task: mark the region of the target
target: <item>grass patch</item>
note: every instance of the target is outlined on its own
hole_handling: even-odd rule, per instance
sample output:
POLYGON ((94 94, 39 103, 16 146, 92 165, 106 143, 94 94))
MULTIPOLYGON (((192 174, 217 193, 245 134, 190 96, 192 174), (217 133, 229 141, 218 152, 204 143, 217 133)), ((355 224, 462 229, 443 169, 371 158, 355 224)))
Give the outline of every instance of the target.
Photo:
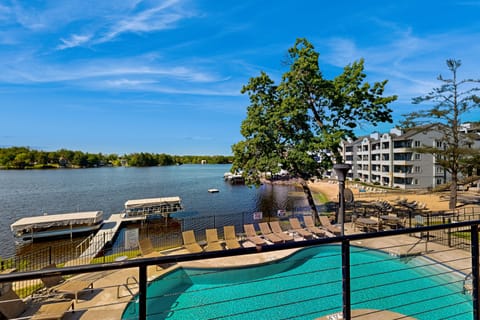
POLYGON ((121 256, 127 256, 129 260, 130 259, 135 258, 141 255, 140 251, 138 250, 134 250, 130 251, 127 251, 113 254, 92 259, 90 263, 91 264, 97 264, 109 262, 114 262, 116 258, 120 257, 121 256))
POLYGON ((469 240, 471 239, 471 235, 469 231, 464 231, 466 232, 452 232, 451 234, 456 237, 459 238, 469 240))
POLYGON ((322 193, 314 193, 313 196, 314 200, 318 203, 324 204, 328 202, 329 202, 329 200, 326 195, 325 195, 322 193))

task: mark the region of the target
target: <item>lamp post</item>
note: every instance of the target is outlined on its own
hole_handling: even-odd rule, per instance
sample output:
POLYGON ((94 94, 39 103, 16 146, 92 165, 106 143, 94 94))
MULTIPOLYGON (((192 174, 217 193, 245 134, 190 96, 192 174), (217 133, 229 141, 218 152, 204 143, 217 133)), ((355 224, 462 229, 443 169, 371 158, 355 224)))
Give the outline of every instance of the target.
MULTIPOLYGON (((351 308, 350 285, 350 267, 349 244, 349 240, 342 240, 342 272, 343 310, 343 319, 351 319, 351 308)), ((345 204, 345 198, 344 194, 345 188, 345 179, 348 172, 351 168, 351 164, 334 164, 333 168, 337 176, 339 184, 339 206, 338 219, 341 225, 341 235, 344 236, 344 226, 345 204)))
POLYGON ((351 164, 334 164, 333 168, 337 176, 337 177, 339 184, 339 209, 338 216, 339 221, 338 221, 341 225, 341 233, 342 237, 344 235, 345 201, 344 191, 345 189, 345 179, 348 172, 351 168, 351 164))

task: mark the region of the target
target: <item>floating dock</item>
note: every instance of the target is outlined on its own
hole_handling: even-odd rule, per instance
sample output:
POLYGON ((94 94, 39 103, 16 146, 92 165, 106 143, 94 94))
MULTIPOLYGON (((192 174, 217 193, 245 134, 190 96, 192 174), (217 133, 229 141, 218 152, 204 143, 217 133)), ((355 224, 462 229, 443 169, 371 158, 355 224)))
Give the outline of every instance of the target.
POLYGON ((85 251, 81 254, 79 258, 84 259, 92 259, 97 256, 107 243, 111 242, 117 233, 122 223, 122 222, 133 221, 141 221, 146 219, 146 216, 124 217, 124 213, 117 213, 110 216, 108 220, 104 221, 104 223, 100 229, 96 234, 91 240, 89 245, 85 251))

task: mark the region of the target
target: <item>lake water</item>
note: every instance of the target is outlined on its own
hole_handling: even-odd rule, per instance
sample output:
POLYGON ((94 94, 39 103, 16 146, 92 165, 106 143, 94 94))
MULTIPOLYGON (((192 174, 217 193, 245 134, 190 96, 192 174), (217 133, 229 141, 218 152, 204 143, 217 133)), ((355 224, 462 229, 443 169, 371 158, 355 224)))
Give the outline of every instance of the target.
POLYGON ((139 168, 116 167, 112 168, 40 170, 0 170, 0 216, 2 220, 0 227, 0 257, 8 257, 16 253, 15 242, 10 230, 10 224, 23 217, 41 215, 46 212, 51 214, 84 211, 102 210, 107 218, 112 213, 122 212, 125 201, 131 199, 152 198, 170 196, 178 196, 182 198, 185 210, 198 212, 199 215, 214 215, 261 211, 265 214, 274 213, 279 209, 289 209, 288 193, 293 187, 278 185, 263 185, 258 188, 252 188, 242 185, 232 185, 224 181, 223 174, 230 170, 230 165, 183 165, 178 166, 139 168), (206 191, 210 188, 217 188, 221 192, 211 194, 206 191))

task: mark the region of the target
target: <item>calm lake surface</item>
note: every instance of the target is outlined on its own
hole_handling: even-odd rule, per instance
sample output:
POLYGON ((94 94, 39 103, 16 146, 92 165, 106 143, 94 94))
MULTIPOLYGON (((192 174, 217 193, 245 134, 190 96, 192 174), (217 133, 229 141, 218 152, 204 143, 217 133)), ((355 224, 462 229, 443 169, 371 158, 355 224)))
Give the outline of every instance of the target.
POLYGON ((288 193, 294 187, 278 185, 263 185, 258 188, 250 188, 243 185, 231 185, 223 180, 223 174, 230 170, 230 165, 184 165, 178 166, 139 168, 116 167, 112 168, 35 170, 0 170, 0 216, 2 220, 0 227, 0 257, 11 257, 16 251, 15 242, 10 230, 10 224, 23 217, 41 215, 45 213, 67 213, 81 211, 103 210, 105 217, 122 211, 126 200, 133 199, 152 198, 170 196, 178 196, 182 198, 185 210, 198 212, 198 215, 214 215, 261 211, 265 214, 274 213, 279 209, 289 209, 288 193), (206 191, 210 188, 217 188, 221 192, 212 194, 206 191))

